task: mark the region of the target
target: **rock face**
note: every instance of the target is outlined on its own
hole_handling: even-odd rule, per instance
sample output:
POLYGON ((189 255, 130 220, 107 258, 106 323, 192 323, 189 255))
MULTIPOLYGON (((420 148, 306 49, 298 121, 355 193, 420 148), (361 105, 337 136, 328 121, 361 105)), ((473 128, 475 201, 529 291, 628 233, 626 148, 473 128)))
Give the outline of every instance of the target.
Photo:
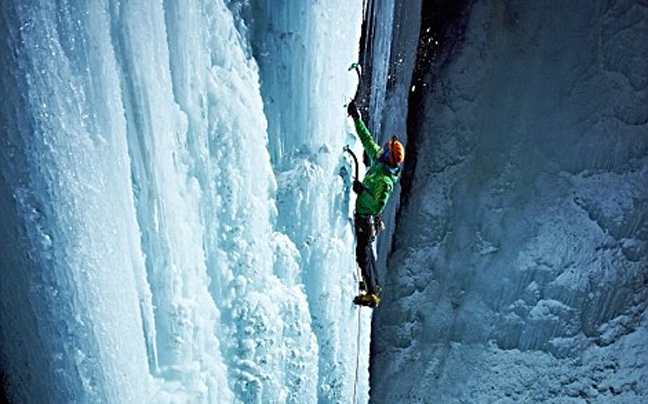
POLYGON ((635 403, 648 398, 648 156, 648 6, 642 1, 584 1, 572 2, 476 1, 466 19, 463 40, 439 54, 427 73, 425 92, 418 103, 413 134, 417 158, 408 193, 398 221, 392 253, 387 265, 383 303, 375 312, 372 351, 371 403, 413 402, 550 402, 635 403))

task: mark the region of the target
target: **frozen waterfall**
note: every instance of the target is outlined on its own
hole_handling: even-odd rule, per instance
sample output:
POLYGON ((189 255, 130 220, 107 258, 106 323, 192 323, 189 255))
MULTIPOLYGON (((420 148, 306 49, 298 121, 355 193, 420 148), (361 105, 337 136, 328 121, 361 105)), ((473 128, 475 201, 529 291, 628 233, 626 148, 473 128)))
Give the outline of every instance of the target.
POLYGON ((4 0, 0 6, 0 316, 0 382, 13 403, 465 403, 634 404, 648 401, 648 53, 648 8, 645 0, 518 1, 368 0, 291 1, 180 0, 4 0), (363 115, 379 143, 397 134, 407 147, 403 177, 383 215, 388 227, 377 243, 383 303, 373 312, 351 306, 357 286, 351 217, 354 202, 343 145, 361 151, 343 107, 356 91, 357 77, 346 69, 360 57, 364 66, 363 115))
POLYGON ((2 142, 0 172, 1 245, 0 322, 1 361, 9 395, 17 402, 89 403, 202 402, 348 402, 356 387, 359 400, 368 401, 369 311, 360 318, 351 303, 355 281, 348 185, 340 173, 346 166, 341 148, 353 139, 342 107, 355 90, 356 78, 346 68, 357 58, 362 12, 361 2, 278 4, 267 0, 248 3, 215 1, 91 2, 3 1, 0 17, 2 71, 2 142), (357 351, 362 351, 359 375, 355 375, 357 351))

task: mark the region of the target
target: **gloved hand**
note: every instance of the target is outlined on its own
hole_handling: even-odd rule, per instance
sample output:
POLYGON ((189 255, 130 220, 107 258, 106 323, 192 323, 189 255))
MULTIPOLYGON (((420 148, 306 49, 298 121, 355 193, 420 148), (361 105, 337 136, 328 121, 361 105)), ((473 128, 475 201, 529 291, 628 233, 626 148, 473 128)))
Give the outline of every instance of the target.
POLYGON ((355 193, 359 195, 366 189, 366 186, 356 179, 356 180, 353 181, 353 188, 352 188, 355 193))
POLYGON ((355 120, 356 120, 360 119, 360 115, 354 100, 351 100, 347 106, 347 112, 349 116, 350 116, 355 120))

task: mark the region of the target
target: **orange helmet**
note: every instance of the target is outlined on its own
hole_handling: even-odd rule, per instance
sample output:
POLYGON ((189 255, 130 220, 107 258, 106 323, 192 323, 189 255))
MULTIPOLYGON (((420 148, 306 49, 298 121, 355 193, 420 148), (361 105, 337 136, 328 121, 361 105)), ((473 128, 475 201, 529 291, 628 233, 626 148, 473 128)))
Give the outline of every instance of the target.
POLYGON ((392 139, 384 144, 381 151, 381 160, 387 165, 391 167, 396 167, 403 162, 404 158, 404 148, 401 142, 398 141, 396 135, 392 139))

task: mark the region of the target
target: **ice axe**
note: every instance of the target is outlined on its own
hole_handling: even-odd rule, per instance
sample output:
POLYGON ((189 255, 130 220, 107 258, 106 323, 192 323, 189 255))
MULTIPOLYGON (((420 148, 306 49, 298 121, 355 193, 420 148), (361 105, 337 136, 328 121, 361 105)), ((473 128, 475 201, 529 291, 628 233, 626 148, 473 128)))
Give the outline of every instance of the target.
POLYGON ((345 145, 343 149, 343 151, 348 152, 351 156, 354 162, 355 169, 354 170, 355 176, 354 174, 354 179, 358 181, 359 173, 359 168, 357 156, 349 146, 350 145, 345 145))
POLYGON ((359 195, 363 192, 368 189, 359 179, 359 165, 357 157, 347 144, 343 149, 343 150, 351 155, 354 162, 355 168, 354 172, 355 172, 353 184, 353 191, 359 195))
POLYGON ((356 101, 358 97, 360 89, 362 76, 362 69, 361 65, 357 62, 355 62, 351 64, 351 65, 348 69, 348 71, 355 70, 357 74, 358 78, 358 83, 355 94, 353 100, 356 101))

